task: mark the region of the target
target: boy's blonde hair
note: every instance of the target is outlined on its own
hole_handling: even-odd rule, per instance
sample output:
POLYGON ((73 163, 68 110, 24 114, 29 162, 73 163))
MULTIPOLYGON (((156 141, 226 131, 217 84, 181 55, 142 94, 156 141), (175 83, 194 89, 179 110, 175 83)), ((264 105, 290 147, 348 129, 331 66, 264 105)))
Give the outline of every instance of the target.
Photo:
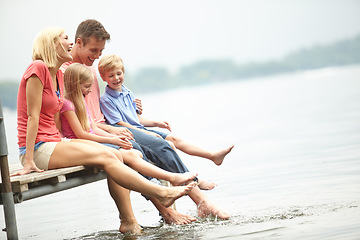
POLYGON ((41 60, 46 64, 48 68, 52 68, 55 67, 58 56, 58 52, 57 54, 56 49, 55 43, 60 40, 60 36, 66 31, 62 28, 58 27, 50 27, 44 29, 40 31, 35 39, 33 44, 32 55, 32 59, 35 60, 41 60))
POLYGON ((98 67, 98 68, 100 75, 105 75, 106 72, 113 70, 116 68, 121 68, 123 73, 125 73, 124 66, 122 59, 118 56, 114 54, 112 55, 107 55, 102 57, 99 62, 98 67))
POLYGON ((65 97, 73 103, 75 108, 75 112, 78 118, 83 129, 88 133, 90 129, 90 124, 88 118, 84 98, 81 89, 80 84, 88 80, 93 77, 93 75, 89 68, 82 64, 78 63, 72 63, 66 70, 64 74, 65 97))

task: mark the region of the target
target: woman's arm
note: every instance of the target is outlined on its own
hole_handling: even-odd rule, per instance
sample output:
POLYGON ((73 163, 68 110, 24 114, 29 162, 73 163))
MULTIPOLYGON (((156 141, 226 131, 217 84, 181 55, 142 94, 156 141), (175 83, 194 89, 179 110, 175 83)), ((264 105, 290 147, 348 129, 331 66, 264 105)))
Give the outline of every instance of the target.
POLYGON ((26 89, 27 114, 28 116, 26 138, 26 148, 24 169, 17 173, 20 175, 26 174, 34 171, 39 172, 43 172, 36 165, 33 159, 34 153, 34 149, 36 138, 38 131, 39 122, 42 103, 42 98, 43 86, 39 78, 35 74, 27 80, 26 89))
MULTIPOLYGON (((69 124, 76 137, 79 139, 84 139, 93 141, 101 143, 108 143, 120 146, 125 149, 131 149, 132 145, 130 141, 126 138, 122 138, 118 136, 112 135, 105 136, 101 136, 87 132, 83 129, 77 116, 75 112, 73 111, 67 111, 62 113, 65 117, 69 124)), ((101 129, 96 129, 99 130, 101 129)))

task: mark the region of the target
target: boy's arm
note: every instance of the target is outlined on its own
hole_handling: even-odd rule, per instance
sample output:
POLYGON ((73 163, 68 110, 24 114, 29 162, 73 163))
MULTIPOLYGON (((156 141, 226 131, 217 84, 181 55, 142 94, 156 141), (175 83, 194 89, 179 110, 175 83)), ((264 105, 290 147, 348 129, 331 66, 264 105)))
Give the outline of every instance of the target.
POLYGON ((168 129, 171 133, 171 128, 169 123, 165 121, 158 121, 147 119, 140 115, 138 115, 138 116, 140 123, 146 127, 156 127, 168 129))
POLYGON ((160 137, 161 139, 161 136, 153 132, 145 130, 145 129, 138 128, 133 126, 130 124, 123 121, 120 121, 116 123, 117 125, 127 127, 132 129, 136 129, 136 130, 144 132, 150 135, 152 135, 156 137, 160 137))

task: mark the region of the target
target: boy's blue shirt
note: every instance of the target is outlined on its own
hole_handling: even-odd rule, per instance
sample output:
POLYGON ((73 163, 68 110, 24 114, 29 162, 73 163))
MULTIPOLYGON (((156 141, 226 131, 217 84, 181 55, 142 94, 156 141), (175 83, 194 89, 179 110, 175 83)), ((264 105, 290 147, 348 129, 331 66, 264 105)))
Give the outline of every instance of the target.
POLYGON ((108 86, 106 86, 104 94, 100 98, 100 104, 101 110, 105 117, 107 122, 112 125, 113 125, 121 121, 128 123, 138 128, 145 128, 140 122, 137 115, 137 110, 136 105, 134 102, 134 96, 132 92, 122 84, 122 92, 117 91, 112 89, 108 86))

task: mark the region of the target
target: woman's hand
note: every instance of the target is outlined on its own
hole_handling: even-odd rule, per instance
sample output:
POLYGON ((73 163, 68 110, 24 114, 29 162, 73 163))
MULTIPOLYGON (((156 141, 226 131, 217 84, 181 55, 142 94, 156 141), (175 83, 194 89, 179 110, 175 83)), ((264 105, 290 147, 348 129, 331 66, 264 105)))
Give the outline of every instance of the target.
POLYGON ((29 163, 25 164, 23 169, 17 172, 10 175, 10 177, 15 176, 19 176, 27 174, 35 171, 36 172, 44 172, 44 170, 39 169, 32 160, 31 163, 29 163))

